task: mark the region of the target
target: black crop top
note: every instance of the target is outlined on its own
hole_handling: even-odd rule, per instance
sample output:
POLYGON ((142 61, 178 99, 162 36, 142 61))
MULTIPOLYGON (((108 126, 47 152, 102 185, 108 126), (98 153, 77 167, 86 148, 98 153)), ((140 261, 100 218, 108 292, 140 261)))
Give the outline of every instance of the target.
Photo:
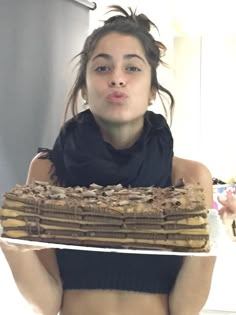
MULTIPOLYGON (((109 144, 103 141, 100 131, 90 111, 87 110, 67 122, 61 130, 52 150, 48 150, 48 156, 55 166, 55 174, 60 184, 64 186, 87 186, 93 183, 105 186, 120 183, 124 186, 143 187, 153 186, 166 187, 171 185, 171 176, 173 152, 173 140, 168 126, 163 116, 148 111, 145 115, 145 121, 143 131, 139 139, 130 149, 116 150, 109 144)), ((182 264, 182 256, 131 254, 74 250, 61 250, 57 249, 56 254, 62 281, 64 289, 110 289, 169 294, 182 264)))
POLYGON ((155 255, 131 254, 118 253, 100 252, 96 252, 69 250, 56 250, 64 290, 65 289, 110 289, 134 291, 168 294, 170 292, 182 263, 182 258, 179 256, 155 255))

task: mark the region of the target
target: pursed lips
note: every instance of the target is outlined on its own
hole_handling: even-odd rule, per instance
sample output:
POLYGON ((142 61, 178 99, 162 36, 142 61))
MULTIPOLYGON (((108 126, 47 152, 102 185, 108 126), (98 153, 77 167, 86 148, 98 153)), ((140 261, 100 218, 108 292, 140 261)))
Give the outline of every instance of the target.
POLYGON ((117 102, 121 102, 128 98, 128 95, 122 92, 118 91, 114 91, 112 92, 107 95, 107 99, 110 101, 117 102))

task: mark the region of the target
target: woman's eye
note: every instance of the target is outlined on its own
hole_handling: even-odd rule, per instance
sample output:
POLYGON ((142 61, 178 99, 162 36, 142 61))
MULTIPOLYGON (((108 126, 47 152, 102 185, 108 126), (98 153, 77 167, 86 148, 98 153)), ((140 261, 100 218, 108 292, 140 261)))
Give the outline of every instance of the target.
POLYGON ((106 72, 110 70, 110 67, 106 66, 100 66, 96 67, 95 71, 98 72, 106 72))
POLYGON ((135 66, 128 66, 127 69, 128 71, 135 72, 140 72, 141 70, 141 69, 135 66))

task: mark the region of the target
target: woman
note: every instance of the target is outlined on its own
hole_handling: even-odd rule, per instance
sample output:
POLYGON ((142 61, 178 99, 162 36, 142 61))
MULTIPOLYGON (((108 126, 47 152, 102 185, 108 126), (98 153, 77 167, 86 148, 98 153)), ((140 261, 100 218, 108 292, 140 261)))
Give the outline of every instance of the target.
MULTIPOLYGON (((52 150, 38 155, 31 162, 27 182, 35 180, 47 181, 65 186, 88 185, 94 182, 101 185, 121 183, 125 186, 170 186, 180 177, 191 183, 200 182, 204 189, 207 206, 212 208, 212 194, 211 175, 206 167, 200 163, 173 157, 173 143, 171 133, 163 116, 147 111, 148 105, 162 92, 169 96, 173 108, 173 98, 170 92, 160 85, 156 76, 156 69, 161 61, 161 55, 165 47, 151 36, 149 32, 152 22, 143 14, 137 15, 130 10, 130 15, 121 8, 114 6, 119 14, 107 20, 103 26, 95 30, 87 39, 80 55, 80 65, 77 78, 70 95, 67 110, 70 105, 74 116, 63 126, 52 150), (90 109, 76 116, 76 102, 79 91, 90 109)), ((15 247, 5 244, 3 249, 12 271, 16 282, 23 295, 40 314, 54 315, 59 312, 63 315, 128 315, 132 314, 141 315, 198 315, 204 304, 209 292, 215 257, 191 257, 105 253, 46 249, 35 251, 34 248, 15 247)))

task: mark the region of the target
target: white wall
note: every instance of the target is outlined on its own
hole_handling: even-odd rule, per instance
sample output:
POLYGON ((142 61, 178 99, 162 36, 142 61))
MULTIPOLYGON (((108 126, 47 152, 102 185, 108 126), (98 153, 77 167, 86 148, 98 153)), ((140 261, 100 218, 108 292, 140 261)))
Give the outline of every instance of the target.
POLYGON ((174 49, 175 61, 173 64, 175 75, 175 86, 176 108, 172 130, 175 138, 175 151, 177 155, 200 160, 208 166, 213 176, 221 179, 227 181, 236 176, 236 147, 234 143, 236 106, 235 97, 236 63, 236 31, 235 34, 219 36, 207 35, 189 37, 185 36, 176 37, 174 41, 174 49))
POLYGON ((201 133, 201 119, 200 104, 201 100, 200 89, 200 43, 200 36, 190 37, 178 36, 173 39, 173 54, 174 56, 172 66, 174 70, 174 87, 173 92, 176 103, 172 127, 172 131, 174 139, 174 150, 176 155, 190 159, 201 160, 201 141, 200 137, 201 133))
POLYGON ((236 147, 235 143, 236 107, 236 99, 235 95, 236 89, 236 31, 235 34, 226 34, 220 37, 219 34, 205 35, 202 40, 201 71, 201 111, 202 133, 202 149, 204 162, 210 166, 212 173, 216 176, 227 180, 231 177, 236 175, 236 147))

